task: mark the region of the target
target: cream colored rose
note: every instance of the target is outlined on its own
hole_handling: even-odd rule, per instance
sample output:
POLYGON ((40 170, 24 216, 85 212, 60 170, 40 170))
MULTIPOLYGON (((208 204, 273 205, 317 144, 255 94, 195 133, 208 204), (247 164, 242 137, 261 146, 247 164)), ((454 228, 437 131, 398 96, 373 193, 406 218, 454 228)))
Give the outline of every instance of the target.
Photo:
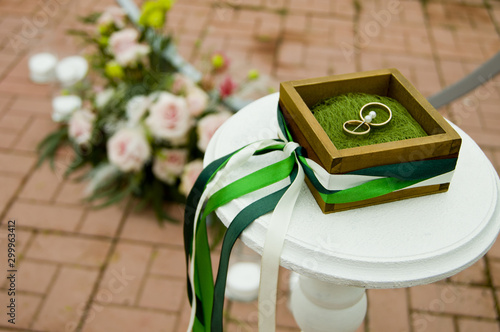
POLYGON ((172 144, 176 145, 185 143, 187 134, 190 128, 192 123, 185 99, 163 91, 158 97, 155 103, 150 108, 149 114, 145 121, 151 132, 155 138, 167 140, 172 144))
POLYGON ((205 152, 207 147, 210 140, 213 136, 218 128, 228 119, 232 116, 229 112, 220 112, 218 113, 210 114, 202 118, 198 123, 197 132, 198 136, 198 140, 197 145, 201 152, 205 152))
POLYGON ((188 151, 184 149, 162 149, 157 153, 153 162, 153 174, 159 179, 166 183, 170 184, 174 184, 176 180, 182 173, 188 157, 188 151))
POLYGON ((209 97, 207 93, 196 85, 192 80, 181 74, 177 73, 174 75, 174 79, 171 90, 173 94, 178 95, 182 95, 186 97, 186 100, 190 114, 195 117, 201 115, 206 108, 209 101, 209 97))
POLYGON ((134 171, 140 171, 144 165, 149 160, 151 153, 151 149, 142 130, 135 128, 123 128, 116 132, 107 142, 108 157, 109 161, 121 170, 125 172, 134 171))
POLYGON ((113 96, 115 92, 116 91, 112 88, 108 88, 108 89, 98 92, 95 97, 95 104, 97 108, 102 108, 106 106, 109 103, 113 96))
POLYGON ((82 145, 87 143, 91 140, 93 124, 95 119, 95 115, 90 111, 85 109, 81 109, 74 112, 69 122, 68 134, 77 144, 82 145))
POLYGON ((203 169, 203 163, 201 159, 196 159, 186 165, 182 174, 181 178, 181 182, 179 188, 180 192, 187 196, 193 187, 199 175, 203 169))
POLYGON ((196 86, 192 86, 187 92, 186 99, 189 111, 191 115, 195 117, 201 115, 206 108, 208 104, 209 98, 208 94, 200 88, 196 86))

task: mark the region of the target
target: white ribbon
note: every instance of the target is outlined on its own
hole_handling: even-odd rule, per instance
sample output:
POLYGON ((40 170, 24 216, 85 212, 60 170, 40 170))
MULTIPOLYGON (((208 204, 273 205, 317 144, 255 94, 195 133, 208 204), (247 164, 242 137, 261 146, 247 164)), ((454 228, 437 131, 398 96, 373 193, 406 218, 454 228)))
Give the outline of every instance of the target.
POLYGON ((314 161, 310 159, 306 158, 307 163, 313 171, 316 176, 318 180, 326 189, 331 190, 342 190, 351 188, 376 179, 383 178, 378 176, 355 175, 347 174, 332 174, 328 173, 325 169, 314 161))
MULTIPOLYGON (((275 331, 275 316, 277 289, 278 278, 281 254, 286 234, 287 233, 294 207, 304 180, 304 172, 295 154, 298 171, 297 175, 295 179, 278 203, 272 215, 270 223, 267 232, 262 254, 261 269, 261 276, 259 292, 259 332, 271 332, 275 331)), ((291 142, 285 146, 284 153, 287 158, 299 146, 297 143, 291 142)))

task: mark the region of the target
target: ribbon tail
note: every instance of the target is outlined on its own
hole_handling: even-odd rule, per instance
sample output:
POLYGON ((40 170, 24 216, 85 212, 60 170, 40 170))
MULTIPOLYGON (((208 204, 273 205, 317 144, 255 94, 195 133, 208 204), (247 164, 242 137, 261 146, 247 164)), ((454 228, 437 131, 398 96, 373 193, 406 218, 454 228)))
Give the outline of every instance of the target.
MULTIPOLYGON (((271 332, 275 331, 275 317, 277 288, 280 258, 285 238, 291 219, 294 207, 304 181, 304 172, 296 154, 295 153, 296 164, 298 168, 297 176, 293 181, 289 188, 278 203, 272 215, 270 223, 267 232, 262 255, 261 268, 261 279, 259 291, 259 332, 271 332)), ((297 148, 296 143, 287 143, 292 144, 297 148)))
MULTIPOLYGON (((207 198, 219 188, 219 184, 226 174, 241 166, 260 149, 269 149, 269 151, 275 150, 280 144, 275 140, 265 140, 248 145, 232 155, 227 156, 222 160, 218 160, 218 167, 210 165, 207 167, 213 170, 211 175, 202 173, 204 180, 200 182, 199 186, 195 185, 189 196, 195 191, 198 195, 197 199, 187 200, 192 204, 186 209, 185 228, 185 250, 187 254, 188 284, 188 296, 190 293, 191 309, 188 331, 210 331, 210 323, 212 312, 212 301, 207 299, 213 298, 213 277, 210 262, 210 256, 207 237, 205 219, 207 214, 211 212, 206 210, 202 215, 203 205, 207 198), (197 326, 204 326, 204 329, 194 328, 197 326), (203 272, 203 278, 198 274, 203 272), (194 206, 197 206, 193 215, 194 206), (200 303, 203 308, 198 308, 200 303), (191 210, 188 217, 188 210, 191 210)), ((211 205, 212 210, 216 208, 209 198, 207 206, 211 205)))
POLYGON ((290 186, 286 187, 260 199, 243 209, 233 220, 229 226, 224 237, 221 252, 220 259, 214 293, 212 320, 212 332, 223 331, 223 311, 224 299, 230 255, 233 247, 236 241, 243 231, 256 219, 263 215, 273 211, 279 201, 290 186))

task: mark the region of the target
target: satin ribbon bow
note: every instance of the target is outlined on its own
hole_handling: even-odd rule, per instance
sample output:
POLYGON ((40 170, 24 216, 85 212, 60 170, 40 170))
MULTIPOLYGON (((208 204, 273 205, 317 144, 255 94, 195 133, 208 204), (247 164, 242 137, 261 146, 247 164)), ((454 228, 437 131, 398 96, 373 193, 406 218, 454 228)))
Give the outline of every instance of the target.
POLYGON ((267 139, 250 144, 211 163, 202 171, 187 199, 185 214, 184 235, 188 285, 187 290, 192 309, 187 331, 199 332, 203 331, 222 332, 224 295, 230 254, 235 242, 244 229, 260 216, 273 212, 264 243, 261 265, 261 279, 259 293, 259 331, 271 332, 275 330, 275 311, 279 263, 285 237, 302 184, 306 176, 320 194, 321 198, 329 204, 355 202, 384 195, 391 192, 413 186, 421 186, 449 182, 456 164, 457 158, 411 162, 368 168, 345 174, 330 174, 317 163, 307 158, 304 149, 294 142, 286 126, 282 112, 278 106, 277 114, 280 131, 277 139, 267 139), (286 182, 280 189, 257 200, 241 210, 232 221, 225 232, 216 279, 214 283, 206 225, 206 217, 218 208, 233 200, 281 181, 286 182), (283 156, 280 161, 260 169, 227 184, 225 180, 231 174, 237 174, 239 167, 251 159, 271 153, 279 153, 283 156))

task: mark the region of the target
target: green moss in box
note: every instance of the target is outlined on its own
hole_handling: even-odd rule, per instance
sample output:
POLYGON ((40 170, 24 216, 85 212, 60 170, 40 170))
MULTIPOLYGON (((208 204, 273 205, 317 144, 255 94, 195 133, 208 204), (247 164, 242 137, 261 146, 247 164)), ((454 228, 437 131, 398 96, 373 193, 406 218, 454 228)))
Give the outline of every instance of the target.
MULTIPOLYGON (((342 149, 402 140, 427 136, 426 132, 422 128, 418 123, 398 101, 389 97, 375 95, 362 93, 349 93, 332 97, 322 101, 315 105, 312 109, 314 116, 325 131, 337 149, 342 149), (366 104, 371 102, 379 102, 388 106, 391 110, 393 114, 393 118, 387 125, 381 126, 372 126, 369 134, 356 136, 345 133, 343 129, 344 122, 350 120, 360 120, 359 110, 366 104)), ((381 123, 388 119, 388 111, 381 109, 372 109, 378 113, 372 123, 381 123)))

